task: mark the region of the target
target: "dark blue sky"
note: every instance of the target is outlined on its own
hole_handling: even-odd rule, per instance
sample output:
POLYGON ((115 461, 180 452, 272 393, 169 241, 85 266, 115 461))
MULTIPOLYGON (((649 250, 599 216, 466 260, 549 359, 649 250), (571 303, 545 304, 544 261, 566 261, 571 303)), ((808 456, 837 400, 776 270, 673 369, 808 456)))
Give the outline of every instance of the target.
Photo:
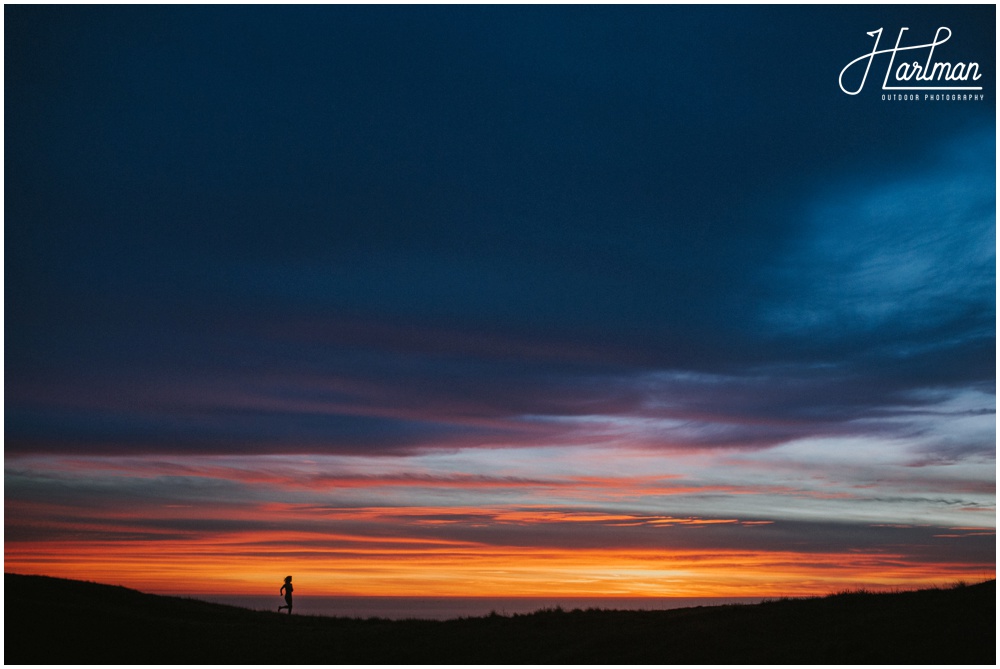
MULTIPOLYGON (((308 374, 344 376, 443 401, 464 398, 485 414, 522 413, 536 401, 562 412, 610 401, 591 379, 661 370, 766 376, 776 381, 746 411, 832 418, 893 403, 915 388, 971 384, 992 389, 995 345, 993 261, 976 250, 993 242, 995 99, 975 103, 891 104, 880 101, 877 72, 862 96, 845 96, 836 83, 843 65, 872 49, 867 30, 907 25, 914 40, 928 41, 941 23, 955 32, 941 57, 979 61, 993 82, 994 7, 849 7, 62 7, 15 6, 6 8, 6 449, 73 448, 80 442, 151 444, 281 431, 298 416, 230 416, 199 395, 207 384, 238 388, 260 384, 277 397, 322 396, 325 391, 263 380, 308 374), (914 210, 877 224, 859 220, 859 200, 908 181, 929 183, 897 196, 914 210), (888 287, 870 265, 883 237, 900 243, 885 262, 900 270, 922 252, 912 276, 888 287), (865 311, 868 300, 920 302, 874 319, 865 311), (936 192, 957 179, 973 192, 952 208, 936 192), (788 383, 816 386, 799 407, 783 396, 788 383)), ((318 440, 394 442, 416 427, 341 415, 302 426, 318 440)))

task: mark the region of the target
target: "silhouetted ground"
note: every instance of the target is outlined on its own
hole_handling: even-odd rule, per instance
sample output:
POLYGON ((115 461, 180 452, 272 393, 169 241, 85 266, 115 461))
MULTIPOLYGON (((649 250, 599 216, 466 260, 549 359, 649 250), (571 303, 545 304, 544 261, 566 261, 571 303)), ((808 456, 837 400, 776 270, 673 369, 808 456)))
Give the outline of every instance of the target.
POLYGON ((829 597, 659 611, 547 610, 525 615, 464 618, 447 621, 360 619, 291 615, 255 611, 183 598, 148 595, 127 588, 44 577, 5 574, 5 664, 26 664, 576 664, 996 664, 995 581, 953 588, 893 593, 849 593, 829 597))

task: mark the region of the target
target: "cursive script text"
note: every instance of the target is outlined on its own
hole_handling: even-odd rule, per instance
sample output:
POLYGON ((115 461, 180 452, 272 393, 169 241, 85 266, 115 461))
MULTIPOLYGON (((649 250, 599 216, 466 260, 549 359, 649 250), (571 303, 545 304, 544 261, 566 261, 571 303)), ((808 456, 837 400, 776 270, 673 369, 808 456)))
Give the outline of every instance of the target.
POLYGON ((982 86, 965 86, 957 84, 943 85, 922 84, 919 82, 959 82, 978 81, 982 76, 979 70, 979 64, 975 62, 966 63, 934 62, 934 49, 946 42, 952 37, 952 30, 943 26, 937 29, 933 40, 929 43, 909 46, 899 46, 908 27, 901 28, 894 47, 887 49, 879 49, 879 42, 883 32, 882 28, 866 33, 875 38, 875 44, 871 52, 855 59, 846 65, 840 73, 839 84, 842 91, 849 95, 857 95, 863 88, 873 61, 877 55, 891 54, 882 86, 883 90, 982 90, 982 86), (866 61, 865 70, 857 90, 848 90, 844 85, 844 76, 852 67, 866 61), (922 63, 917 60, 902 62, 896 66, 896 57, 900 52, 927 49, 926 59, 922 63), (894 76, 894 84, 901 82, 915 85, 889 85, 890 76, 894 76))

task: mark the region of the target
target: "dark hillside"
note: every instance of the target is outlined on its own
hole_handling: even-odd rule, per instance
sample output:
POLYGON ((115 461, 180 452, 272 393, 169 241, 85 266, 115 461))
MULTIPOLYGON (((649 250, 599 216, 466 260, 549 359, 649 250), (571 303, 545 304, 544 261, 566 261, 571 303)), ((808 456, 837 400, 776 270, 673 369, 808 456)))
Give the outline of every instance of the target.
POLYGON ((543 611, 528 615, 470 618, 447 621, 393 621, 301 616, 253 611, 181 598, 149 595, 121 587, 42 577, 5 574, 5 663, 12 664, 388 664, 411 663, 460 664, 644 663, 783 664, 995 664, 995 581, 949 589, 880 594, 854 593, 821 598, 661 611, 543 611))

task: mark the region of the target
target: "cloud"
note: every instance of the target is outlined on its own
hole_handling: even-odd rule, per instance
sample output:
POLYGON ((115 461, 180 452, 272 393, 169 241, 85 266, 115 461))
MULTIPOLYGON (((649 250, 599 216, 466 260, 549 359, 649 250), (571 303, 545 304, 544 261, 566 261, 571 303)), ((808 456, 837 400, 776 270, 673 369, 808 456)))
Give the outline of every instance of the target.
POLYGON ((785 300, 766 306, 763 319, 783 332, 811 341, 834 342, 845 339, 858 347, 856 355, 881 346, 890 354, 911 359, 936 349, 958 349, 974 340, 993 337, 995 285, 995 199, 993 165, 995 134, 991 129, 962 135, 933 147, 935 159, 914 167, 889 165, 884 174, 866 174, 868 183, 841 180, 810 205, 801 239, 783 267, 785 300))

